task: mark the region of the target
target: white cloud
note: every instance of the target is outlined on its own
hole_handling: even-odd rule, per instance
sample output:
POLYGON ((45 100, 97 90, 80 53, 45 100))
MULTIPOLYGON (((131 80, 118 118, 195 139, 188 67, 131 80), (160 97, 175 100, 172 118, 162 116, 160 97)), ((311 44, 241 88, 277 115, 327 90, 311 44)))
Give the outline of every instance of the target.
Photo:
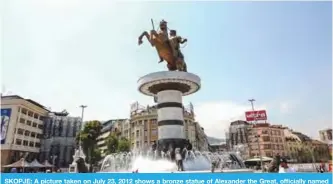
MULTIPOLYGON (((245 111, 251 110, 251 105, 243 103, 242 104, 229 101, 222 101, 218 102, 208 102, 195 105, 196 119, 205 129, 206 135, 221 138, 225 138, 225 132, 228 128, 231 122, 237 120, 245 120, 245 111)), ((256 105, 256 108, 261 109, 266 109, 266 105, 256 105)))

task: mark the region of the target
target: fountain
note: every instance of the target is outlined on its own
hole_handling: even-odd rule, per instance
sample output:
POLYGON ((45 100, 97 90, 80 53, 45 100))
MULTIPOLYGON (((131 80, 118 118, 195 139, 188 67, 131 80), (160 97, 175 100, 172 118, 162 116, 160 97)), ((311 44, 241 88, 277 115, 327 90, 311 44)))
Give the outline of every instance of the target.
POLYGON ((240 156, 235 153, 227 152, 214 153, 208 152, 203 152, 188 150, 186 148, 187 141, 185 137, 184 128, 182 97, 197 92, 200 88, 200 78, 196 75, 187 72, 169 71, 162 71, 149 74, 139 79, 138 83, 140 92, 146 95, 155 97, 157 99, 158 119, 158 139, 156 149, 151 149, 148 151, 137 150, 132 152, 111 154, 105 157, 101 167, 101 172, 133 172, 137 171, 141 172, 177 172, 177 167, 174 160, 174 149, 179 148, 185 152, 183 162, 185 172, 253 172, 245 168, 245 166, 240 156))
MULTIPOLYGON (((128 152, 111 154, 106 156, 103 161, 100 172, 134 172, 138 171, 141 173, 154 173, 173 172, 177 172, 177 167, 174 161, 167 157, 166 156, 158 157, 156 152, 155 155, 151 150, 146 154, 138 152, 128 152)), ((184 161, 184 172, 196 172, 200 173, 207 172, 253 172, 252 170, 246 169, 242 159, 236 154, 232 152, 223 152, 215 153, 207 152, 191 151, 187 151, 184 161), (214 168, 212 168, 213 162, 214 164, 214 168)))
MULTIPOLYGON (((183 170, 194 172, 214 172, 219 170, 224 172, 231 171, 249 172, 240 158, 234 153, 216 153, 192 151, 186 138, 184 130, 184 120, 183 113, 184 109, 182 101, 182 97, 195 93, 201 88, 201 79, 197 75, 187 72, 187 67, 183 55, 176 45, 165 44, 163 35, 168 34, 167 22, 163 20, 160 24, 159 30, 165 34, 156 33, 153 29, 150 36, 147 31, 142 33, 138 41, 139 45, 142 44, 142 39, 145 35, 148 40, 158 51, 161 61, 166 61, 169 71, 164 71, 151 73, 142 77, 138 81, 138 89, 142 94, 154 97, 157 104, 157 113, 158 135, 157 146, 154 145, 151 150, 144 152, 141 150, 125 153, 117 153, 106 156, 102 164, 101 172, 177 172, 177 168, 175 162, 175 150, 181 150, 183 162, 183 170)), ((176 42, 175 37, 168 38, 173 41, 172 43, 176 42)), ((182 43, 187 41, 183 40, 182 43)))

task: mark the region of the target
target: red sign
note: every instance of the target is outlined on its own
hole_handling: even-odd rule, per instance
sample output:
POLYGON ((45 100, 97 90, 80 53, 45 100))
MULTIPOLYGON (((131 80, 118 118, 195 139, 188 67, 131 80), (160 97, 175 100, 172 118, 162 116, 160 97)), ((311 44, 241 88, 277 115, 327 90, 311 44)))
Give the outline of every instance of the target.
POLYGON ((267 115, 265 110, 260 110, 258 111, 249 111, 245 112, 246 120, 247 121, 263 120, 267 120, 267 115))

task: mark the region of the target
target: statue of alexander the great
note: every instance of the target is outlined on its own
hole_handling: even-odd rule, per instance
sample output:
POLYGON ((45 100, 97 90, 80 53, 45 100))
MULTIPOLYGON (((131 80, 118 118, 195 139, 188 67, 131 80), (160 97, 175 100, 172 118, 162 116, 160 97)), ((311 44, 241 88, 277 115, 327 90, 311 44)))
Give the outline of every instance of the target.
POLYGON ((167 62, 167 66, 170 72, 171 71, 176 71, 176 70, 180 71, 187 72, 187 68, 186 64, 184 60, 184 57, 180 49, 180 44, 187 42, 187 39, 184 39, 179 36, 177 36, 176 30, 170 30, 170 37, 169 39, 168 31, 167 22, 163 20, 162 20, 159 25, 159 31, 155 31, 153 26, 153 30, 151 30, 149 35, 146 31, 141 34, 138 39, 138 43, 140 46, 143 42, 142 39, 144 35, 154 48, 156 48, 160 59, 159 63, 165 61, 167 62))

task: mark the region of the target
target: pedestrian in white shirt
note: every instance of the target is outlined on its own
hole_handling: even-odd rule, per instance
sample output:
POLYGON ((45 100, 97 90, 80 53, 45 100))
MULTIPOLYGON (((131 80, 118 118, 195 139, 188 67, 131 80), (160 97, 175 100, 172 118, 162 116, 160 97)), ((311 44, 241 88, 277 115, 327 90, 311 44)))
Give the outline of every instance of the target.
POLYGON ((296 172, 294 168, 288 166, 287 160, 286 159, 282 159, 279 171, 279 173, 291 173, 296 172))
POLYGON ((176 148, 175 151, 175 155, 177 167, 178 172, 179 171, 183 171, 183 160, 182 156, 180 152, 180 148, 176 148))

